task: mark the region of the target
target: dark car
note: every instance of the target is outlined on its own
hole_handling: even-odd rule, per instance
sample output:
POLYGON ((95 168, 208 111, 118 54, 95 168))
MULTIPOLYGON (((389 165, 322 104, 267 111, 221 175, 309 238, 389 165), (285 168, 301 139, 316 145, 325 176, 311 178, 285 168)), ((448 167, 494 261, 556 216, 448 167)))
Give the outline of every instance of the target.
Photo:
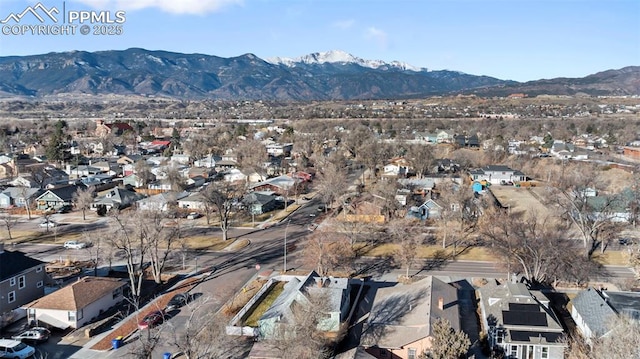
POLYGON ((155 311, 146 315, 138 324, 138 329, 142 330, 154 327, 160 324, 164 321, 164 312, 162 311, 155 311))
POLYGON ((190 301, 191 297, 188 293, 180 293, 173 296, 168 303, 165 310, 168 311, 172 311, 178 309, 183 306, 187 304, 190 301))
POLYGON ((630 239, 626 238, 620 238, 618 242, 619 242, 620 245, 632 245, 633 243, 630 239))
POLYGON ((48 340, 51 334, 47 328, 41 327, 33 327, 19 334, 11 337, 12 339, 17 340, 24 342, 35 343, 39 343, 44 342, 48 340))
POLYGON ((72 210, 72 206, 68 205, 65 205, 61 207, 55 212, 61 214, 68 213, 72 210))

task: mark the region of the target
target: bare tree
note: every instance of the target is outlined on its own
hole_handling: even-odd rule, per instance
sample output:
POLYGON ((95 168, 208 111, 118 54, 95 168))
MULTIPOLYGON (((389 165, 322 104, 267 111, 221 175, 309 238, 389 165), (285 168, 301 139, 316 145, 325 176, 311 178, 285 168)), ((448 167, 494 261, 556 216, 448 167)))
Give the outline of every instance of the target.
POLYGON ((238 165, 239 165, 240 169, 253 171, 262 176, 266 175, 265 167, 264 165, 269 159, 264 145, 260 142, 256 140, 245 140, 247 141, 242 141, 236 149, 238 165))
POLYGON ((387 227, 387 232, 392 242, 397 245, 397 248, 393 254, 394 261, 398 262, 401 266, 405 268, 405 277, 409 279, 409 272, 411 267, 418 255, 417 251, 419 247, 423 242, 423 239, 414 220, 404 219, 391 221, 387 227))
POLYGON ((219 313, 215 313, 209 310, 208 306, 211 305, 209 298, 202 298, 197 301, 189 303, 182 311, 188 313, 188 317, 184 324, 178 327, 172 322, 168 323, 173 334, 170 340, 170 344, 178 349, 186 359, 193 359, 242 357, 242 355, 252 343, 242 338, 233 337, 226 334, 226 324, 230 319, 219 313))
POLYGON ((215 210, 218 215, 219 222, 219 226, 222 232, 223 240, 228 240, 228 232, 231 222, 232 216, 236 213, 234 210, 236 205, 241 202, 245 192, 245 185, 238 183, 232 183, 225 181, 218 182, 212 182, 201 192, 206 204, 215 210))
POLYGON ((609 330, 606 335, 600 338, 592 338, 591 345, 587 345, 582 337, 571 337, 567 340, 568 348, 566 353, 569 358, 584 359, 595 359, 606 358, 617 359, 638 358, 640 354, 638 347, 638 343, 640 343, 640 322, 624 315, 620 315, 611 318, 606 324, 609 330))
POLYGON ((185 184, 185 179, 177 168, 173 166, 170 166, 166 168, 167 181, 171 184, 171 190, 177 192, 181 191, 185 188, 186 182, 185 184))
POLYGON ((1 217, 0 215, 0 220, 3 226, 6 228, 7 232, 8 240, 12 240, 12 235, 11 230, 16 226, 18 222, 18 218, 5 213, 1 217))
POLYGON ((28 218, 30 221, 32 219, 31 212, 31 198, 29 192, 29 188, 27 187, 20 187, 19 192, 19 196, 20 196, 25 199, 24 200, 24 206, 26 210, 28 218))
POLYGON ((132 302, 138 306, 141 293, 142 284, 144 277, 144 267, 149 250, 149 244, 146 239, 144 231, 139 230, 135 219, 130 216, 124 216, 118 211, 113 211, 111 225, 113 226, 112 235, 107 237, 110 245, 120 251, 124 253, 131 291, 132 302))
POLYGON ((409 148, 407 155, 409 157, 412 166, 418 178, 422 178, 426 174, 427 174, 432 165, 434 158, 433 154, 429 145, 414 145, 409 148))
POLYGON ((148 163, 144 159, 136 162, 134 168, 135 173, 140 179, 143 185, 145 185, 149 183, 153 177, 154 176, 148 163))
POLYGON ((456 255, 458 245, 470 242, 473 236, 477 234, 476 229, 477 220, 480 214, 482 205, 481 201, 474 198, 473 193, 467 188, 458 185, 452 182, 448 183, 446 182, 439 185, 437 201, 441 206, 439 218, 434 219, 436 222, 437 234, 442 240, 442 244, 443 250, 451 241, 454 246, 454 255, 456 255))
POLYGON ((351 262, 350 259, 353 258, 353 251, 347 238, 340 234, 333 232, 326 228, 319 228, 309 236, 302 253, 304 262, 308 265, 314 267, 319 275, 325 276, 331 271, 339 267, 347 268, 351 262))
POLYGON ((136 212, 137 223, 147 245, 149 252, 150 267, 155 283, 162 284, 162 276, 167 260, 174 249, 175 244, 178 240, 179 226, 165 226, 165 216, 163 212, 150 210, 152 211, 140 211, 136 212))
POLYGON ((609 195, 593 196, 604 189, 605 184, 596 174, 596 168, 585 166, 576 167, 572 166, 563 167, 563 170, 559 178, 555 180, 555 187, 552 191, 555 195, 555 202, 562 212, 560 216, 572 222, 582 238, 586 256, 590 257, 600 244, 604 247, 606 238, 615 234, 621 228, 611 225, 615 217, 614 209, 619 206, 621 199, 616 195, 609 195))
POLYGON ((332 205, 333 202, 339 198, 346 190, 348 185, 346 179, 346 172, 343 167, 339 167, 331 162, 327 162, 320 170, 317 176, 315 187, 321 200, 325 205, 325 210, 332 205))
POLYGON ((563 224, 550 218, 540 218, 534 214, 526 215, 522 212, 515 213, 499 210, 486 212, 482 219, 481 234, 489 240, 489 245, 503 260, 510 272, 518 268, 529 281, 536 282, 545 282, 552 280, 582 277, 582 273, 577 272, 578 268, 584 264, 574 257, 575 252, 570 241, 565 238, 566 228, 563 224), (575 268, 567 268, 566 263, 575 268))
POLYGON ((294 302, 291 306, 291 318, 276 325, 276 327, 265 341, 278 351, 282 359, 309 358, 330 358, 332 353, 331 346, 343 339, 344 331, 342 327, 333 339, 323 331, 322 325, 328 311, 330 302, 324 293, 309 287, 305 292, 303 300, 294 302))
POLYGON ((86 210, 90 209, 91 205, 93 204, 95 192, 95 187, 91 186, 81 188, 83 187, 79 187, 73 195, 73 198, 77 208, 81 210, 83 216, 83 220, 86 220, 86 210))

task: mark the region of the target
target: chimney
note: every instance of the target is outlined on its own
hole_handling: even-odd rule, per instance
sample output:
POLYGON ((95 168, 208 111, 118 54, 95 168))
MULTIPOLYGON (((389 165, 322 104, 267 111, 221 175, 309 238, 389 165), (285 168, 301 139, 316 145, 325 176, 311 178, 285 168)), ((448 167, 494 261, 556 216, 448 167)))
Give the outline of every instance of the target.
POLYGON ((438 306, 439 310, 444 310, 444 299, 443 297, 439 297, 438 300, 438 306))

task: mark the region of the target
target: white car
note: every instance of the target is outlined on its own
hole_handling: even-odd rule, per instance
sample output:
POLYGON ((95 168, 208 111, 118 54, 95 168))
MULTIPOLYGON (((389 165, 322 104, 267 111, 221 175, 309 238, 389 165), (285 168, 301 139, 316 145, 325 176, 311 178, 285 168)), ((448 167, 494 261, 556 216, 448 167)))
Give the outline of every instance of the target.
POLYGON ((195 212, 191 212, 187 217, 187 219, 196 219, 200 217, 201 215, 199 213, 195 212))
POLYGON ((56 227, 58 225, 57 223, 50 220, 46 220, 40 223, 40 227, 44 227, 43 228, 47 227, 51 228, 52 227, 56 227))
POLYGON ((0 358, 21 359, 29 358, 35 354, 35 349, 32 347, 21 342, 21 341, 9 339, 0 339, 0 358))
POLYGON ((87 247, 87 243, 76 241, 66 241, 63 246, 67 249, 82 249, 87 247))

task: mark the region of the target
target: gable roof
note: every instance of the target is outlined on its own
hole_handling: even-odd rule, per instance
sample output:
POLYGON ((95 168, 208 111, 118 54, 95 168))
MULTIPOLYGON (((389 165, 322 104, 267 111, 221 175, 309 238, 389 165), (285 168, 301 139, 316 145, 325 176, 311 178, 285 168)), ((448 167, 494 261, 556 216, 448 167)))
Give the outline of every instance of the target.
POLYGON ((24 306, 24 308, 34 308, 56 310, 76 311, 84 308, 108 295, 118 288, 125 286, 127 283, 121 279, 100 277, 83 277, 77 281, 30 303, 24 306))
POLYGON ((436 278, 430 276, 417 282, 406 285, 398 284, 392 287, 382 288, 377 291, 369 317, 364 329, 361 343, 365 346, 377 346, 383 348, 399 348, 427 337, 431 336, 431 329, 436 320, 440 318, 447 319, 455 330, 460 330, 459 315, 459 305, 457 299, 457 289, 450 285, 436 278), (442 297, 443 309, 438 306, 442 297))
MULTIPOLYGON (((8 279, 24 271, 37 266, 45 264, 45 262, 39 260, 28 256, 24 253, 19 251, 9 251, 5 250, 0 253, 0 282, 8 279)), ((0 243, 0 248, 3 246, 0 243)))
POLYGON ((75 185, 68 185, 52 188, 46 191, 39 196, 38 195, 38 199, 44 196, 48 193, 51 193, 63 201, 68 202, 72 201, 74 194, 78 191, 79 186, 75 185))
POLYGON ((115 122, 113 123, 105 124, 106 127, 113 130, 114 128, 118 130, 123 132, 126 131, 132 131, 134 130, 129 124, 121 122, 115 122))
POLYGON ((127 204, 132 203, 144 197, 144 196, 136 192, 121 188, 116 187, 107 191, 102 195, 96 198, 94 201, 95 204, 127 204))
POLYGON ((294 302, 300 302, 308 304, 307 294, 326 294, 326 299, 329 303, 328 310, 332 312, 340 312, 343 298, 342 294, 344 290, 349 290, 348 279, 344 278, 321 278, 315 271, 311 271, 306 277, 293 277, 290 281, 285 284, 283 292, 278 296, 271 306, 267 310, 260 319, 261 321, 266 319, 283 317, 290 320, 292 317, 291 307, 294 302), (322 288, 315 285, 319 279, 323 282, 322 288))
POLYGON ((549 307, 549 300, 541 291, 530 291, 524 283, 513 283, 509 282, 504 284, 490 283, 478 289, 481 302, 482 315, 486 325, 495 325, 505 329, 505 342, 518 343, 533 343, 564 346, 561 340, 563 329, 556 315, 549 307), (489 318, 493 318, 496 324, 487 324, 489 318))
POLYGON ((19 198, 23 197, 23 193, 24 193, 26 198, 29 198, 37 194, 43 190, 39 188, 21 187, 8 187, 1 192, 12 198, 19 198))
POLYGON ((609 331, 607 326, 610 319, 616 315, 616 312, 612 309, 599 291, 591 287, 581 292, 571 301, 574 308, 591 331, 596 337, 601 337, 609 331))

